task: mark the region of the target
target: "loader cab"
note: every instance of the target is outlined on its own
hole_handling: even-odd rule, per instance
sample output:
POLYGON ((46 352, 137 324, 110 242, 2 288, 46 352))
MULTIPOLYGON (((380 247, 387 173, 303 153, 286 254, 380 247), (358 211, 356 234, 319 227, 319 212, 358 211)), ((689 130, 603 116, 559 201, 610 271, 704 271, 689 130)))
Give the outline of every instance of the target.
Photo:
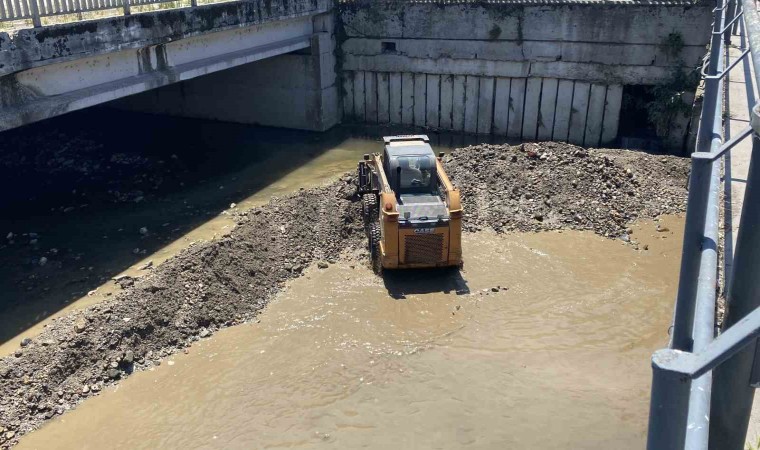
POLYGON ((448 221, 450 217, 448 209, 441 196, 439 186, 439 179, 437 171, 436 157, 427 137, 423 135, 386 137, 383 158, 383 168, 387 176, 390 187, 395 193, 397 202, 395 211, 399 213, 399 223, 403 226, 429 226, 437 224, 442 225, 448 221))
POLYGON ((384 170, 388 177, 388 182, 398 198, 404 195, 422 194, 437 195, 438 191, 438 184, 435 154, 430 146, 427 136, 395 136, 386 139, 383 160, 384 170))

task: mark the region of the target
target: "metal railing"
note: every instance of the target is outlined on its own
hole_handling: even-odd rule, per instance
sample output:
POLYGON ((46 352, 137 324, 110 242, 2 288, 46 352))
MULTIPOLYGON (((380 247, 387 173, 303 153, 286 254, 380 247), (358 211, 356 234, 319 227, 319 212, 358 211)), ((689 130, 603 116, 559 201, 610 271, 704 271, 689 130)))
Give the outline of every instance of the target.
MULTIPOLYGON (((42 18, 72 14, 77 14, 116 9, 121 10, 124 15, 129 15, 133 6, 155 5, 178 2, 176 0, 0 0, 0 23, 23 20, 31 20, 34 27, 42 26, 42 18)), ((190 0, 190 6, 197 6, 196 0, 190 0)))
POLYGON ((728 101, 725 76, 742 62, 744 70, 748 104, 754 106, 754 82, 751 67, 760 75, 760 20, 754 0, 719 0, 715 9, 709 58, 703 67, 704 96, 696 147, 692 160, 680 275, 670 346, 653 354, 652 362, 653 372, 647 449, 692 449, 743 450, 754 394, 754 380, 760 377, 760 357, 755 357, 760 329, 760 177, 760 106, 750 107, 750 126, 731 138, 723 108, 728 101), (716 338, 715 310, 718 285, 719 206, 721 164, 733 147, 752 135, 752 153, 735 252, 727 251, 724 267, 732 268, 725 276, 727 313, 722 326, 723 332, 716 338), (738 27, 742 54, 733 61, 726 61, 733 34, 738 27))

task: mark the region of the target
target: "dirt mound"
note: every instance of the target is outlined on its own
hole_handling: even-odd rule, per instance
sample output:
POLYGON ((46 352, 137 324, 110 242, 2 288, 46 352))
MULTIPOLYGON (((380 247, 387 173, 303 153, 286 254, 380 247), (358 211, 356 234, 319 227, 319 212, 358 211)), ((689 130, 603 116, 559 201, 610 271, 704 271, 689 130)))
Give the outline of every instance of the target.
POLYGON ((553 143, 514 145, 479 145, 459 149, 446 157, 445 162, 449 174, 461 190, 465 211, 465 230, 476 231, 488 227, 501 231, 538 231, 564 228, 591 230, 601 235, 611 237, 625 236, 627 225, 638 218, 652 218, 662 214, 684 212, 689 164, 689 159, 667 156, 657 156, 623 150, 589 150, 567 144, 553 143))
MULTIPOLYGON (((39 337, 24 340, 14 355, 0 359, 0 448, 7 448, 46 420, 64 412, 136 370, 160 364, 161 359, 224 327, 251 320, 283 286, 285 281, 298 276, 311 262, 335 260, 343 249, 365 245, 352 177, 348 174, 332 185, 300 192, 237 216, 238 225, 228 237, 190 247, 140 280, 119 280, 128 289, 111 299, 54 321, 39 337)), ((563 228, 589 229, 606 236, 618 236, 634 218, 684 211, 688 160, 621 151, 587 150, 568 145, 547 143, 515 147, 483 145, 461 149, 446 157, 446 164, 455 183, 462 189, 466 215, 465 228, 473 232, 489 226, 499 231, 533 231, 563 228)))

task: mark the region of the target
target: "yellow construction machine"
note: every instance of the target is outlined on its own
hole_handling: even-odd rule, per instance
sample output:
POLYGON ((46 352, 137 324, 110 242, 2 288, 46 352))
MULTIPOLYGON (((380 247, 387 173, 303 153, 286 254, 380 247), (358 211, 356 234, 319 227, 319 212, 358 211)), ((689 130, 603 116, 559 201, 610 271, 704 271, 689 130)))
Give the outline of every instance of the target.
POLYGON ((426 135, 385 136, 383 153, 366 154, 358 166, 357 192, 361 196, 363 217, 368 238, 373 270, 378 273, 385 269, 426 268, 435 267, 462 266, 461 233, 462 210, 459 190, 453 186, 445 172, 441 160, 443 154, 435 155, 426 135))

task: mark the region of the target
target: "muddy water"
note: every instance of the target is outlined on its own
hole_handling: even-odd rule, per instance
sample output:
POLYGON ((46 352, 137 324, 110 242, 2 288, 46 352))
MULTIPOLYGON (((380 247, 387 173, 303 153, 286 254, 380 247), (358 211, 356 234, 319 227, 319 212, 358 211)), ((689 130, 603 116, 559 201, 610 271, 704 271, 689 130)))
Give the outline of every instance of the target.
MULTIPOLYGON (((654 224, 646 223, 636 228, 634 237, 650 249, 643 251, 587 233, 573 232, 499 236, 487 233, 464 236, 466 263, 464 272, 405 272, 376 277, 360 262, 348 260, 324 270, 310 269, 269 305, 257 323, 225 329, 151 371, 139 373, 24 438, 18 449, 145 448, 479 448, 639 449, 644 445, 651 351, 664 344, 674 296, 681 238, 678 234, 654 232, 654 224)), ((669 230, 682 229, 680 218, 665 218, 669 230)))

